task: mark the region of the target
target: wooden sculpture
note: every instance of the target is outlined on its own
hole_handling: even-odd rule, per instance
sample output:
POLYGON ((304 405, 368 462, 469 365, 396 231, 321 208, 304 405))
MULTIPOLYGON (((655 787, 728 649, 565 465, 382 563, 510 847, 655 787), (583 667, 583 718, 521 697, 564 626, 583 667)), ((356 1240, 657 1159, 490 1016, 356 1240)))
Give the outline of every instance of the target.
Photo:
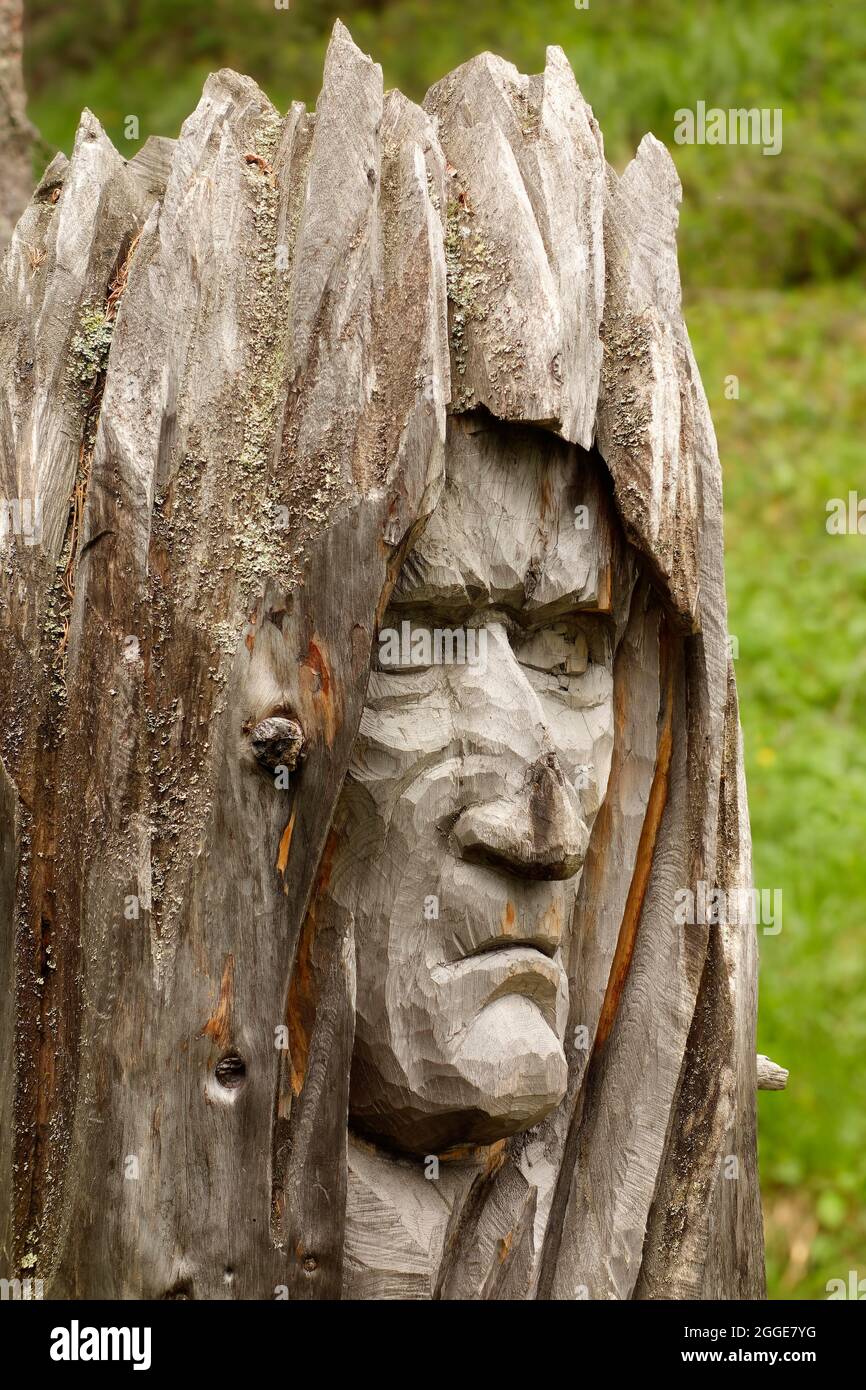
POLYGON ((762 1296, 763 1253, 755 1145, 756 934, 738 925, 677 923, 674 896, 684 887, 749 888, 750 844, 735 687, 727 650, 720 468, 708 409, 681 313, 675 243, 680 188, 670 155, 649 135, 621 177, 606 165, 599 128, 560 49, 536 78, 486 54, 446 77, 420 106, 383 87, 381 70, 336 25, 315 114, 297 104, 282 118, 252 81, 227 71, 211 77, 177 141, 153 138, 127 162, 85 111, 71 158, 52 161, 14 233, 1 275, 0 954, 2 961, 0 1111, 0 1245, 9 1275, 43 1278, 47 1298, 604 1299, 762 1296))

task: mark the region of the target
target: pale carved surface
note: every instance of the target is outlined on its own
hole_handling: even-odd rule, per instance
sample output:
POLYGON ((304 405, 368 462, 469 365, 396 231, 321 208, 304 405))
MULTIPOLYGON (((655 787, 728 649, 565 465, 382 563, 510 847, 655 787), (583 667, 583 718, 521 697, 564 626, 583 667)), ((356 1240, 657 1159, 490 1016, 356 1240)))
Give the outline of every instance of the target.
POLYGON ((51 164, 15 232, 0 278, 0 495, 41 500, 41 535, 0 540, 0 960, 4 975, 0 1033, 17 1066, 0 1079, 0 1242, 10 1269, 36 1272, 52 1297, 575 1299, 761 1295, 763 1274, 754 1123, 755 934, 675 924, 674 893, 703 879, 728 888, 750 884, 750 843, 734 680, 727 656, 719 464, 711 422, 681 314, 675 240, 680 190, 671 158, 650 136, 620 179, 605 164, 600 132, 559 49, 533 79, 486 54, 436 84, 422 108, 383 87, 381 70, 336 25, 317 109, 278 113, 250 79, 217 73, 176 141, 153 139, 127 164, 85 112, 71 160, 51 164), (484 659, 436 661, 423 644, 437 631, 484 659), (734 1153, 740 1180, 725 1182, 721 1160, 734 1153))
POLYGON ((361 729, 336 823, 344 847, 336 854, 332 890, 355 920, 358 984, 351 1112, 359 1124, 417 1153, 437 1152, 454 1144, 494 1141, 539 1122, 564 1096, 568 1074, 563 1045, 568 1013, 568 984, 561 957, 592 827, 605 793, 613 746, 613 659, 630 592, 627 566, 596 463, 551 439, 534 439, 492 423, 453 428, 448 439, 445 493, 399 580, 382 628, 396 631, 402 623, 445 630, 483 625, 484 660, 421 667, 374 664, 361 729), (432 899, 435 919, 423 911, 432 899))

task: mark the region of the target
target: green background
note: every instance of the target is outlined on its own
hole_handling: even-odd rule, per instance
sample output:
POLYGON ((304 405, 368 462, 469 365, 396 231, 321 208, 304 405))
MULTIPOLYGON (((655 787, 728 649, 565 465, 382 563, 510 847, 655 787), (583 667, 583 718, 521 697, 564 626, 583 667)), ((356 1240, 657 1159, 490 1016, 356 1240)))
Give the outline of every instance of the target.
POLYGON ((418 99, 444 72, 487 47, 531 73, 542 69, 546 44, 562 44, 602 127, 609 161, 621 169, 647 129, 671 148, 684 185, 680 245, 687 318, 716 423, 725 475, 728 586, 747 758, 757 886, 783 890, 783 931, 761 939, 759 1049, 792 1070, 788 1091, 760 1095, 760 1137, 771 1297, 823 1298, 827 1279, 866 1273, 866 1093, 861 1066, 866 1042, 866 737, 866 536, 828 536, 825 504, 856 489, 866 498, 863 427, 866 416, 866 11, 858 0, 730 0, 591 0, 585 10, 568 0, 292 0, 288 11, 258 0, 26 0, 26 70, 32 118, 42 133, 41 162, 57 147, 70 151, 79 110, 88 104, 126 156, 138 146, 124 137, 125 117, 137 115, 141 134, 176 134, 211 69, 228 65, 254 76, 278 106, 316 100, 328 30, 338 14, 384 68, 386 81, 418 99), (778 157, 764 157, 759 147, 674 146, 674 112, 703 100, 709 106, 783 108, 784 144, 778 157), (725 378, 738 377, 739 399, 726 398, 725 378))

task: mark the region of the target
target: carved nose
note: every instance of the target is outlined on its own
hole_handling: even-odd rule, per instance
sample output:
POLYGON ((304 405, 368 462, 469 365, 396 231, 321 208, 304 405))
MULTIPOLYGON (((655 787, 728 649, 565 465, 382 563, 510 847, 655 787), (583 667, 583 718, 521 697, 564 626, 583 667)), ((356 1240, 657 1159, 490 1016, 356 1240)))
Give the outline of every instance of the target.
POLYGON ((471 862, 485 863, 523 877, 546 880, 564 880, 573 877, 583 865, 589 838, 586 825, 575 810, 556 758, 549 754, 533 766, 524 793, 517 797, 503 797, 468 808, 458 818, 452 832, 462 858, 471 862))

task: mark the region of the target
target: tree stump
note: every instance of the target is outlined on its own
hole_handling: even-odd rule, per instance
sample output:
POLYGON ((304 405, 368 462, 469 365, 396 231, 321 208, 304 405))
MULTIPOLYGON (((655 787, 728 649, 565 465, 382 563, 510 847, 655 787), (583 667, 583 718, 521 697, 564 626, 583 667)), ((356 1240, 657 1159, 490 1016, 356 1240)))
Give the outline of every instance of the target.
POLYGON ((0 942, 3 970, 0 1172, 4 1274, 42 1278, 50 1298, 736 1298, 764 1294, 755 1138, 756 933, 749 923, 677 916, 682 894, 750 889, 750 840, 734 677, 727 651, 720 468, 708 408, 682 317, 675 244, 680 188, 670 155, 648 135, 621 178, 605 164, 601 132, 560 49, 536 78, 486 54, 446 77, 419 107, 395 92, 337 24, 315 114, 297 104, 282 118, 252 81, 226 70, 213 76, 177 141, 152 139, 127 162, 85 111, 71 157, 50 164, 13 236, 2 274, 2 616, 0 620, 0 942), (453 654, 480 641, 483 663, 453 654))

